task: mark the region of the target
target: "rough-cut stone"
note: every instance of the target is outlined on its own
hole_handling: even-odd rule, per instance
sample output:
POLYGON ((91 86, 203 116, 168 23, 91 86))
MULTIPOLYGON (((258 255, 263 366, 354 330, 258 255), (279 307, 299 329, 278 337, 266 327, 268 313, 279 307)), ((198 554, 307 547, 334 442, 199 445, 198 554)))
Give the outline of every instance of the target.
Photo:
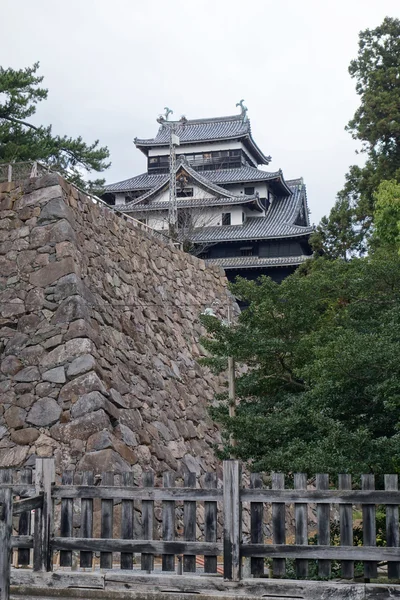
POLYGON ((109 416, 115 419, 119 419, 119 411, 113 404, 98 391, 94 391, 80 397, 71 409, 71 414, 73 418, 78 417, 101 408, 105 410, 109 416))
POLYGON ((90 354, 85 354, 78 357, 72 361, 67 370, 67 374, 68 378, 71 378, 85 373, 94 369, 96 365, 96 361, 94 357, 90 354))
POLYGON ((77 338, 67 341, 66 343, 55 348, 42 357, 40 364, 44 368, 66 363, 78 355, 88 353, 93 349, 93 343, 87 338, 77 338))
POLYGON ((41 427, 47 427, 52 425, 58 421, 62 411, 60 407, 53 398, 45 397, 37 401, 32 407, 26 419, 28 423, 41 427))
POLYGON ((15 381, 22 382, 29 382, 38 381, 40 378, 40 373, 38 368, 34 366, 30 366, 18 371, 14 377, 15 381))
POLYGON ((42 378, 46 381, 59 384, 62 384, 66 382, 66 379, 64 367, 57 367, 46 371, 42 373, 42 378))
POLYGON ((30 275, 30 283, 35 286, 43 288, 53 283, 63 276, 67 274, 75 272, 78 270, 78 266, 71 257, 66 257, 60 261, 51 263, 35 272, 30 275))
POLYGON ((88 304, 86 300, 79 296, 72 296, 67 298, 62 302, 52 318, 52 323, 56 325, 64 323, 69 323, 72 321, 79 319, 89 320, 90 314, 88 304))
POLYGON ((11 406, 4 414, 4 418, 8 427, 16 429, 22 427, 25 423, 26 416, 26 412, 24 409, 17 406, 11 406))
POLYGON ((42 209, 38 218, 37 223, 44 224, 54 220, 65 219, 71 223, 74 223, 74 220, 72 212, 61 197, 51 199, 42 209))
POLYGON ((130 465, 120 457, 118 453, 111 449, 102 450, 88 453, 82 458, 77 467, 79 471, 91 470, 97 473, 108 471, 112 471, 117 474, 130 470, 130 465))
POLYGON ((99 377, 95 372, 91 371, 76 378, 64 385, 60 392, 60 396, 59 397, 61 401, 66 401, 75 402, 79 396, 83 395, 90 392, 95 391, 106 393, 106 389, 99 377))
POLYGON ((5 375, 14 375, 23 368, 23 363, 15 356, 11 355, 4 358, 1 362, 0 371, 5 375))
POLYGON ((30 427, 28 428, 20 429, 11 433, 11 440, 15 443, 19 445, 30 445, 34 443, 40 435, 38 429, 30 427))
POLYGON ((35 395, 31 393, 26 393, 28 394, 24 394, 18 395, 14 402, 15 405, 25 409, 30 407, 33 403, 35 400, 35 395))
POLYGON ((51 434, 54 439, 67 443, 72 439, 86 439, 96 432, 110 428, 111 426, 109 418, 103 410, 99 410, 75 419, 68 423, 60 425, 58 424, 53 426, 50 431, 51 434))
POLYGON ((0 453, 0 468, 7 468, 23 466, 22 465, 27 457, 29 450, 29 446, 16 446, 6 449, 2 449, 0 453))

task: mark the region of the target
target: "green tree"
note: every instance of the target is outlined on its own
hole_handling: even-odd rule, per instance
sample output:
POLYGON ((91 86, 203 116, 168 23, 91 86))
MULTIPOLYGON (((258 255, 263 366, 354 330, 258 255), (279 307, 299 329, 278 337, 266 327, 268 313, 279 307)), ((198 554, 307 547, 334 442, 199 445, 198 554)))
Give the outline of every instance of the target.
MULTIPOLYGON (((349 73, 356 81, 356 91, 360 98, 360 105, 346 128, 354 138, 362 143, 361 152, 366 155, 365 165, 361 167, 356 165, 351 166, 346 176, 345 186, 339 194, 339 200, 341 204, 346 200, 350 214, 347 223, 347 234, 341 230, 342 220, 342 212, 334 208, 328 218, 329 229, 341 232, 337 242, 339 249, 342 245, 343 236, 353 243, 350 251, 357 252, 362 251, 368 242, 374 217, 375 207, 375 195, 381 182, 390 179, 400 182, 400 19, 386 17, 381 25, 372 30, 367 29, 359 33, 358 57, 350 62, 349 73)), ((315 238, 315 250, 321 252, 321 236, 315 238)), ((326 247, 322 244, 323 251, 329 256, 331 243, 328 236, 326 247)), ((322 233, 327 226, 321 223, 322 233)))
POLYGON ((388 248, 394 250, 400 251, 400 185, 394 180, 383 181, 380 185, 375 195, 375 209, 374 226, 373 247, 388 248))
POLYGON ((258 283, 240 279, 231 287, 234 294, 249 303, 249 308, 242 313, 237 324, 229 329, 212 316, 201 317, 209 333, 203 343, 211 354, 204 362, 217 371, 226 368, 226 356, 233 355, 238 366, 246 366, 237 379, 238 405, 236 418, 229 418, 226 395, 219 397, 219 402, 211 409, 213 417, 222 425, 225 443, 222 455, 232 452, 238 457, 250 462, 255 470, 271 470, 317 472, 398 472, 400 467, 400 259, 397 253, 350 260, 317 260, 307 276, 296 273, 278 284, 263 276, 258 283), (229 448, 229 433, 234 435, 238 445, 229 448))
POLYGON ((65 136, 53 135, 51 126, 36 126, 28 120, 35 114, 37 104, 47 98, 48 90, 40 86, 43 80, 43 76, 38 76, 39 63, 35 63, 32 67, 18 70, 0 68, 0 162, 27 161, 39 161, 59 172, 69 180, 79 186, 89 190, 99 189, 104 183, 104 179, 86 181, 85 174, 92 172, 102 172, 110 166, 108 148, 99 146, 98 140, 88 146, 80 136, 76 138, 65 136))

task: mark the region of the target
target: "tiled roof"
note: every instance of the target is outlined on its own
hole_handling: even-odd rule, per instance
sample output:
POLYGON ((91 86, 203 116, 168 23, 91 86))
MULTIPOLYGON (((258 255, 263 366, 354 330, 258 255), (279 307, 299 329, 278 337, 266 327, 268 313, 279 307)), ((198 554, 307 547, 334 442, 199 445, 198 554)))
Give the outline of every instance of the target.
MULTIPOLYGON (((198 198, 189 197, 189 198, 177 198, 178 208, 190 208, 210 206, 227 206, 247 204, 253 202, 254 204, 257 200, 257 198, 253 196, 247 196, 243 195, 240 197, 226 197, 198 198)), ((122 205, 121 210, 127 213, 132 213, 146 211, 168 210, 169 205, 168 202, 151 202, 147 204, 141 202, 130 205, 122 205)))
MULTIPOLYGON (((216 184, 221 185, 240 182, 246 183, 251 182, 271 180, 282 176, 281 171, 271 172, 264 171, 253 167, 242 167, 234 169, 223 169, 216 171, 207 171, 201 172, 201 176, 216 184)), ((135 177, 119 182, 105 186, 105 192, 124 192, 140 190, 148 190, 168 181, 169 174, 152 174, 144 173, 135 177)))
MULTIPOLYGON (((212 182, 206 177, 203 174, 196 171, 189 165, 184 156, 182 156, 177 160, 176 171, 177 174, 183 170, 186 174, 202 188, 213 195, 206 204, 210 205, 214 204, 215 199, 220 198, 227 198, 227 190, 212 182)), ((144 203, 148 203, 151 198, 157 196, 158 193, 165 189, 168 184, 168 178, 166 181, 162 181, 155 187, 149 190, 139 197, 126 204, 124 210, 128 211, 140 204, 144 203)), ((239 196, 233 195, 231 197, 233 201, 238 200, 239 203, 249 200, 255 202, 261 211, 263 208, 259 201, 258 194, 250 195, 242 195, 239 196)))
MULTIPOLYGON (((181 144, 227 140, 245 138, 257 156, 260 164, 268 164, 272 158, 264 155, 253 139, 251 133, 251 128, 249 119, 244 120, 242 115, 234 115, 225 117, 204 119, 187 120, 184 125, 177 122, 175 133, 180 139, 181 144)), ((144 148, 169 145, 170 129, 162 123, 155 138, 145 139, 134 138, 135 145, 139 148, 144 148)))
POLYGON ((247 268, 251 268, 275 266, 295 266, 303 263, 312 257, 305 255, 298 256, 278 257, 267 257, 249 256, 226 258, 206 259, 206 264, 218 266, 224 269, 247 268))
MULTIPOLYGON (((241 137, 251 133, 250 122, 247 118, 245 122, 240 114, 226 117, 188 120, 184 125, 177 123, 175 132, 182 143, 241 137)), ((168 127, 162 124, 159 129, 157 134, 154 138, 146 139, 135 138, 135 144, 149 146, 169 144, 170 131, 168 127)))
MULTIPOLYGON (((300 226, 294 224, 301 208, 302 203, 307 212, 307 203, 305 186, 296 184, 292 189, 293 193, 291 196, 275 198, 270 207, 265 217, 249 217, 243 225, 211 227, 203 228, 193 233, 191 237, 194 242, 201 243, 215 243, 221 241, 237 241, 305 236, 309 234, 313 231, 313 227, 309 226, 300 226)), ((308 216, 306 213, 306 218, 308 224, 308 216)))

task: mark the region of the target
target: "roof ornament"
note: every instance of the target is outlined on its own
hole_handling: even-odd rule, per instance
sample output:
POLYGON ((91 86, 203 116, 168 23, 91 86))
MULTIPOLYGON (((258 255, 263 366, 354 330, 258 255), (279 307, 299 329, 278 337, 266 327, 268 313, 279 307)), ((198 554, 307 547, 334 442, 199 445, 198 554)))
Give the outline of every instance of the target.
POLYGON ((168 107, 164 107, 165 113, 166 114, 160 114, 157 120, 160 124, 163 124, 164 122, 169 120, 169 115, 172 114, 173 114, 173 110, 168 107))
POLYGON ((244 104, 244 99, 241 99, 236 105, 236 107, 240 106, 241 110, 241 115, 244 123, 245 122, 249 119, 248 118, 247 113, 248 109, 244 104))

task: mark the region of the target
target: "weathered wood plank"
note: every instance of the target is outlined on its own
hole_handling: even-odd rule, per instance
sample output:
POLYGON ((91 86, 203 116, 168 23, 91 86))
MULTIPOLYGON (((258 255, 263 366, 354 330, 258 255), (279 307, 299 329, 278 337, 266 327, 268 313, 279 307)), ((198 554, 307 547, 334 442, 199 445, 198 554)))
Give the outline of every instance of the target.
POLYGON ((37 458, 35 465, 35 487, 37 496, 43 492, 43 503, 42 508, 35 509, 35 525, 33 567, 35 571, 51 571, 53 566, 52 553, 52 549, 50 543, 50 539, 53 533, 53 513, 52 486, 55 480, 55 468, 54 459, 50 458, 37 458))
POLYGON ((17 501, 13 503, 13 516, 19 515, 23 515, 32 510, 42 507, 43 503, 43 494, 39 495, 17 501))
MULTIPOLYGON (((399 547, 399 509, 398 505, 386 505, 386 522, 387 546, 392 547, 399 547)), ((398 474, 387 474, 385 477, 385 490, 393 491, 394 490, 398 490, 398 474)), ((400 579, 400 562, 390 562, 388 564, 388 579, 400 579)), ((399 556, 400 558, 400 551, 399 556)))
POLYGON ((11 586, 19 586, 19 589, 15 591, 22 595, 26 589, 30 588, 28 594, 33 593, 37 596, 37 588, 45 588, 45 594, 38 597, 49 596, 49 597, 56 596, 63 597, 72 595, 74 589, 79 593, 81 598, 88 598, 90 593, 96 594, 100 590, 104 590, 104 574, 97 572, 73 572, 59 571, 38 573, 27 569, 16 569, 11 571, 11 586), (61 592, 54 594, 51 590, 58 590, 61 592), (78 588, 85 588, 82 596, 82 590, 78 588))
MULTIPOLYGON (((196 541, 196 501, 184 501, 184 537, 185 541, 196 541)), ((183 572, 196 572, 196 555, 183 555, 183 572)), ((196 474, 189 472, 184 474, 184 486, 188 488, 196 488, 196 474)))
POLYGON ((273 544, 271 545, 243 544, 241 547, 241 552, 243 556, 264 556, 274 558, 282 557, 287 558, 334 560, 373 561, 381 561, 394 560, 398 558, 399 552, 397 548, 381 547, 353 546, 349 547, 341 546, 306 546, 295 544, 277 545, 273 544))
MULTIPOLYGON (((81 502, 81 515, 80 532, 82 537, 91 538, 93 535, 93 500, 89 496, 88 498, 82 497, 81 502)), ((80 554, 80 568, 92 568, 93 554, 94 553, 82 551, 80 554)), ((90 471, 86 471, 82 473, 82 484, 85 486, 92 486, 94 481, 94 474, 90 471)))
MULTIPOLYGON (((31 510, 38 507, 31 507, 25 508, 26 511, 18 512, 22 505, 22 504, 30 500, 30 498, 18 501, 13 503, 13 515, 20 514, 18 529, 18 535, 29 535, 31 526, 31 510)), ((26 548, 19 548, 17 554, 18 565, 23 567, 30 565, 30 550, 26 548)), ((20 482, 23 484, 32 484, 32 469, 22 469, 20 475, 20 482)), ((41 497, 41 503, 44 501, 41 497)))
POLYGON ((267 503, 276 502, 295 503, 299 502, 337 504, 360 504, 364 503, 377 504, 400 504, 400 491, 370 490, 310 490, 275 490, 261 489, 241 489, 241 500, 248 502, 262 502, 267 503))
MULTIPOLYGON (((72 537, 73 527, 73 499, 61 499, 61 506, 60 537, 72 537)), ((72 552, 68 551, 60 551, 60 567, 67 567, 72 565, 72 552)), ((62 475, 62 484, 67 485, 71 485, 73 482, 73 471, 65 471, 62 475)))
MULTIPOLYGON (((153 540, 154 534, 154 501, 150 500, 142 500, 142 533, 143 539, 149 540, 153 540)), ((151 554, 142 553, 141 558, 141 569, 146 570, 149 574, 154 568, 154 556, 151 554)), ((154 488, 154 474, 150 472, 145 472, 143 475, 143 487, 146 488, 154 488)), ((151 492, 151 489, 147 489, 145 490, 151 492)))
MULTIPOLYGON (((175 538, 175 502, 164 501, 162 505, 162 537, 164 541, 173 541, 175 538)), ((175 571, 175 558, 174 554, 163 554, 162 559, 162 571, 175 571)), ((173 488, 175 484, 175 473, 171 472, 166 472, 163 476, 163 486, 173 488)))
MULTIPOLYGON (((9 600, 10 582, 11 539, 12 531, 12 491, 10 487, 7 489, 0 489, 0 600, 9 600)), ((11 483, 11 471, 3 469, 0 472, 0 482, 11 483)))
MULTIPOLYGON (((352 504, 343 504, 339 506, 340 516, 340 542, 341 546, 353 546, 353 511, 352 504)), ((354 561, 341 561, 341 574, 343 578, 349 579, 353 579, 354 575, 354 561)), ((351 490, 352 486, 351 478, 351 474, 339 474, 339 490, 351 490)))
MULTIPOLYGON (((364 546, 376 546, 376 508, 374 504, 363 504, 362 508, 363 520, 363 542, 364 546)), ((361 476, 362 491, 367 491, 374 490, 375 486, 375 479, 373 474, 366 474, 361 476)), ((366 580, 377 577, 377 564, 372 562, 364 562, 364 576, 366 580)))
MULTIPOLYGON (((317 520, 318 544, 326 546, 330 545, 330 505, 326 504, 317 504, 317 520)), ((329 578, 331 573, 331 564, 329 560, 321 560, 318 561, 318 573, 320 578, 329 578)), ((320 490, 329 490, 329 475, 325 474, 316 474, 316 487, 320 490)))
MULTIPOLYGON (((308 545, 308 527, 307 518, 308 516, 307 503, 297 503, 295 506, 295 536, 296 544, 301 545, 308 545)), ((308 575, 308 560, 296 559, 296 573, 298 578, 306 578, 308 575)), ((307 475, 304 473, 294 473, 294 487, 298 490, 306 490, 307 486, 307 475)))
MULTIPOLYGON (((113 538, 113 499, 103 499, 101 502, 101 537, 104 539, 109 539, 113 538)), ((100 552, 100 568, 107 569, 112 569, 112 552, 100 552)), ((102 485, 107 486, 113 486, 114 482, 114 472, 104 472, 102 475, 102 485)))
POLYGON ((241 476, 241 466, 239 461, 231 460, 226 460, 223 464, 223 495, 224 517, 224 578, 235 582, 241 580, 241 558, 240 553, 241 531, 241 505, 240 498, 241 476))
MULTIPOLYGON (((147 501, 181 501, 190 500, 199 502, 210 501, 221 501, 223 493, 221 489, 183 488, 147 488, 114 486, 116 488, 97 486, 53 486, 53 498, 74 498, 87 497, 105 499, 123 499, 147 501)), ((258 499, 255 501, 262 501, 258 499)))
POLYGON ((142 552, 152 554, 162 554, 173 555, 177 554, 210 555, 221 554, 223 547, 221 543, 173 541, 126 540, 121 539, 81 538, 67 538, 55 537, 52 541, 53 549, 76 550, 89 550, 97 552, 142 552))
MULTIPOLYGON (((264 507, 263 503, 253 503, 250 504, 250 537, 251 543, 263 543, 263 517, 264 507)), ((251 557, 251 574, 255 577, 263 576, 264 572, 264 559, 259 557, 251 557)), ((250 485, 252 489, 262 488, 262 476, 258 473, 250 473, 250 485)))
MULTIPOLYGON (((272 535, 274 544, 285 544, 286 540, 285 511, 285 503, 272 503, 272 535)), ((273 577, 285 577, 286 563, 285 559, 279 558, 275 558, 273 561, 273 577)), ((285 482, 284 473, 272 473, 272 490, 284 490, 285 482)))
MULTIPOLYGON (((122 500, 121 507, 121 538, 126 539, 133 539, 133 526, 134 508, 134 504, 132 500, 122 500)), ((120 558, 121 569, 133 570, 133 552, 129 553, 121 553, 121 560, 120 558)), ((123 483, 127 486, 132 487, 134 482, 134 477, 132 472, 125 472, 123 475, 123 483)))
MULTIPOLYGON (((215 543, 217 540, 217 502, 208 502, 204 502, 205 518, 204 528, 205 532, 205 541, 215 543)), ((217 573, 217 556, 204 556, 204 569, 205 573, 217 573)), ((210 472, 205 474, 204 484, 207 489, 212 489, 217 487, 217 477, 216 473, 210 472)))
POLYGON ((7 483, 1 484, 0 482, 0 489, 11 489, 14 496, 27 497, 35 495, 36 491, 35 485, 20 484, 12 483, 7 483))
POLYGON ((28 549, 33 548, 33 536, 31 535, 15 535, 17 536, 12 536, 11 540, 11 544, 12 548, 19 548, 28 549))

